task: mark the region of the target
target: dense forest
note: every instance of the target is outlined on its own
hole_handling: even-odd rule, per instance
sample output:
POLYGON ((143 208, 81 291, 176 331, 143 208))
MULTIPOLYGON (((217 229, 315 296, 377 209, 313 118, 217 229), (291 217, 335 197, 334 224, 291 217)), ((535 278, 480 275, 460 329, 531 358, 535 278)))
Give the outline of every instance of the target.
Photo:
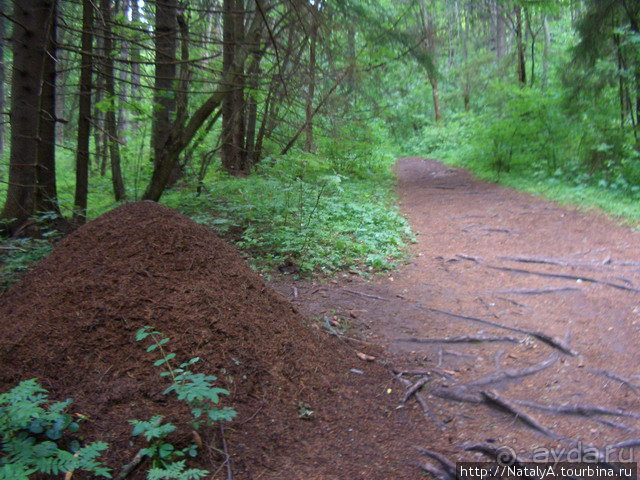
POLYGON ((4 233, 18 237, 64 225, 78 225, 125 200, 162 200, 235 239, 274 265, 286 260, 304 264, 305 269, 344 267, 365 256, 368 267, 384 267, 408 239, 408 228, 389 205, 390 165, 395 157, 405 154, 430 156, 470 167, 482 175, 532 188, 573 188, 579 198, 594 188, 607 199, 599 205, 635 215, 631 201, 640 195, 640 4, 630 0, 465 0, 341 1, 257 0, 139 1, 3 0, 1 22, 0 104, 4 115, 0 135, 4 233))

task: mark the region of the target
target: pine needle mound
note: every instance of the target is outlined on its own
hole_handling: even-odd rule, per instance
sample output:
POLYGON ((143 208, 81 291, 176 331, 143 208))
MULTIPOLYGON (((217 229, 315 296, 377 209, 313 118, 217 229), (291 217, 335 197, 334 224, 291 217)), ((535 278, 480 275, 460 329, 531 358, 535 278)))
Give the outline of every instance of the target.
MULTIPOLYGON (((261 278, 247 267, 236 249, 205 228, 176 212, 150 201, 123 205, 80 228, 66 239, 15 287, 0 298, 0 390, 5 391, 22 380, 37 377, 55 400, 74 398, 73 411, 90 417, 80 428, 87 440, 99 439, 109 442, 108 464, 116 469, 130 461, 141 445, 131 443, 129 419, 146 420, 157 413, 182 426, 183 441, 189 441, 188 408, 162 393, 168 383, 151 363, 158 357, 133 340, 136 330, 150 324, 170 338, 168 350, 177 354, 178 362, 200 357, 194 371, 218 376, 220 385, 233 392, 223 403, 238 409, 238 418, 227 429, 235 459, 234 468, 237 474, 283 468, 282 460, 274 460, 279 452, 301 439, 330 434, 329 424, 342 416, 352 407, 343 405, 376 378, 390 379, 381 367, 370 366, 376 374, 346 382, 350 367, 357 366, 355 356, 347 346, 309 326, 286 300, 264 284, 261 278), (299 404, 306 403, 317 412, 313 421, 298 418, 299 404)), ((203 469, 215 466, 215 450, 208 450, 198 457, 203 469)), ((216 428, 202 434, 217 448, 216 428)), ((286 466, 294 479, 302 467, 286 466)), ((128 478, 143 478, 141 471, 128 478)))

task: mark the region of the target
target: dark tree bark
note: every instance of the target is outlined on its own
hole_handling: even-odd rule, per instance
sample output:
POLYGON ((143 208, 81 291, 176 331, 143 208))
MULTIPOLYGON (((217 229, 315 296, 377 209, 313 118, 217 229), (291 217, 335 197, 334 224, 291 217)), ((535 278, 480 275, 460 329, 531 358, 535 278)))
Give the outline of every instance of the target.
POLYGON ((515 25, 515 31, 517 47, 517 65, 518 81, 522 86, 526 86, 526 70, 524 50, 522 19, 521 6, 515 6, 515 16, 516 20, 515 25))
POLYGON ((82 52, 81 59, 80 89, 78 115, 76 163, 76 183, 73 220, 77 225, 86 222, 88 190, 88 178, 90 157, 89 146, 91 114, 92 77, 93 61, 92 49, 93 37, 93 5, 91 0, 83 0, 83 18, 81 42, 81 48, 82 52))
POLYGON ((318 18, 322 4, 318 3, 317 7, 311 7, 311 22, 309 38, 309 50, 308 79, 307 92, 305 104, 305 143, 304 152, 311 152, 313 145, 313 105, 316 83, 316 52, 319 23, 318 18))
POLYGON ((153 161, 157 162, 161 155, 170 133, 176 104, 175 97, 176 83, 177 13, 177 7, 176 0, 156 0, 155 34, 154 38, 155 46, 155 78, 154 107, 151 144, 154 155, 153 161))
POLYGON ((103 43, 104 51, 103 71, 105 86, 105 93, 114 103, 105 113, 105 124, 110 157, 112 183, 114 194, 115 201, 125 200, 126 192, 121 170, 121 164, 119 146, 119 132, 118 125, 116 121, 115 105, 116 95, 114 80, 114 63, 112 55, 113 48, 111 22, 111 0, 101 0, 100 6, 104 35, 103 43))
POLYGON ((11 99, 11 136, 9 178, 6 201, 1 216, 6 219, 12 219, 9 226, 11 231, 26 221, 35 212, 36 166, 40 112, 40 92, 42 81, 42 74, 47 36, 47 27, 51 14, 53 2, 46 0, 15 0, 12 18, 14 25, 12 40, 13 61, 11 99))
POLYGON ((496 1, 495 6, 496 39, 496 55, 498 60, 500 60, 504 57, 505 51, 505 32, 506 28, 504 15, 502 9, 502 7, 498 1, 496 1))
POLYGON ((54 1, 51 8, 50 17, 48 22, 46 50, 43 60, 43 68, 41 94, 40 99, 39 138, 37 150, 36 189, 35 211, 52 211, 60 214, 57 198, 55 152, 56 134, 56 73, 57 51, 57 9, 54 1))
POLYGON ((223 168, 233 175, 242 175, 247 173, 249 169, 245 147, 245 116, 244 93, 244 62, 240 63, 236 58, 236 51, 244 39, 244 12, 242 0, 224 0, 223 29, 223 71, 229 80, 223 85, 226 95, 223 101, 222 112, 222 130, 221 159, 223 168))
MULTIPOLYGON (((4 48, 6 34, 5 21, 4 17, 0 16, 0 112, 4 112, 6 107, 5 104, 5 97, 4 93, 5 75, 4 48)), ((0 156, 4 151, 4 144, 5 128, 4 124, 5 118, 3 113, 0 117, 0 156)), ((0 12, 5 13, 5 0, 0 0, 0 12)))

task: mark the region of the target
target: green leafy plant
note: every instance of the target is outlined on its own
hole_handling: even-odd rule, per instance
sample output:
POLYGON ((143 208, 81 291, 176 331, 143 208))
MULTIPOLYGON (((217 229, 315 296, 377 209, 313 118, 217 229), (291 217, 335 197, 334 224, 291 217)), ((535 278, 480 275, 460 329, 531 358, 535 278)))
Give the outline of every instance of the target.
POLYGON ((109 470, 96 460, 100 453, 109 447, 105 442, 95 442, 82 446, 79 440, 71 437, 79 430, 79 425, 70 414, 65 412, 71 403, 71 398, 61 402, 49 403, 47 391, 34 378, 22 382, 8 392, 0 395, 0 436, 2 444, 0 451, 0 480, 16 480, 27 479, 31 474, 38 473, 56 475, 67 471, 82 470, 107 478, 111 478, 109 470))
POLYGON ((177 354, 167 352, 164 346, 171 340, 149 326, 145 326, 136 332, 136 341, 142 341, 149 338, 153 341, 147 348, 147 352, 159 351, 160 358, 154 362, 154 366, 163 366, 167 369, 159 375, 166 377, 170 377, 172 381, 171 385, 163 392, 165 395, 174 392, 179 400, 183 401, 190 406, 193 419, 192 424, 195 429, 199 428, 202 423, 210 424, 214 422, 225 420, 232 420, 236 414, 235 410, 229 407, 218 408, 214 406, 220 402, 220 395, 226 395, 230 393, 225 389, 213 386, 212 382, 216 381, 218 377, 190 372, 186 369, 200 360, 197 356, 175 368, 172 363, 177 354))

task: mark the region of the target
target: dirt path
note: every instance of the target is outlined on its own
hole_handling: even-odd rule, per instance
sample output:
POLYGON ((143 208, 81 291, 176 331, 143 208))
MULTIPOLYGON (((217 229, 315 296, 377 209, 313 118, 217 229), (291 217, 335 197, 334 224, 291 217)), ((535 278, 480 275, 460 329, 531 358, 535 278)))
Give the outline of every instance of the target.
MULTIPOLYGON (((577 441, 603 448, 640 436, 640 235, 598 214, 583 213, 472 178, 464 171, 419 158, 403 158, 397 163, 398 189, 403 211, 420 240, 413 248, 410 263, 390 275, 377 277, 369 282, 347 276, 326 285, 278 280, 274 286, 309 314, 335 316, 340 325, 348 324, 370 341, 386 345, 398 369, 431 371, 428 375, 403 375, 411 383, 427 378, 420 392, 433 417, 424 421, 439 426, 442 435, 425 434, 423 446, 453 459, 476 458, 462 449, 465 442, 479 442, 497 447, 508 446, 524 457, 545 455, 541 447, 570 450, 577 441), (601 415, 583 409, 580 415, 541 410, 541 406, 558 409, 561 405, 600 406, 619 414, 601 415), (504 337, 501 341, 419 343, 419 339, 450 339, 461 336, 504 337), (490 399, 494 393, 520 410, 520 415, 502 411, 490 399), (537 430, 526 423, 524 413, 539 423, 537 430)), ((623 458, 640 457, 638 448, 614 450, 623 458)), ((413 397, 406 408, 418 408, 413 397)))

